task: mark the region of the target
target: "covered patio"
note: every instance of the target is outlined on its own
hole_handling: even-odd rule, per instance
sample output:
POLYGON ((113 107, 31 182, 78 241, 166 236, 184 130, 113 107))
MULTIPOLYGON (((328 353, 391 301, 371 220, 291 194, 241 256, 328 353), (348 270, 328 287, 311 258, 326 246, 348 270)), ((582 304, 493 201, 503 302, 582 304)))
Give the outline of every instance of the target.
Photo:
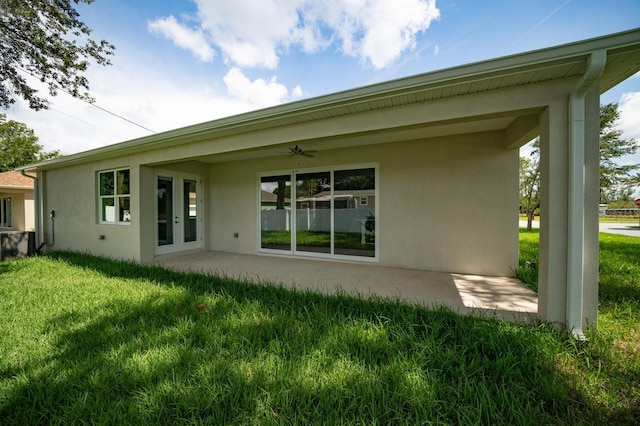
POLYGON ((429 307, 446 306, 462 314, 480 311, 509 320, 532 320, 537 318, 538 302, 536 294, 525 287, 522 282, 514 278, 448 273, 387 267, 358 263, 342 262, 263 255, 247 255, 231 253, 206 251, 193 253, 160 257, 156 259, 156 263, 176 270, 201 272, 251 281, 255 283, 281 285, 290 288, 315 290, 327 294, 342 292, 353 295, 372 296, 403 300, 408 303, 429 307))

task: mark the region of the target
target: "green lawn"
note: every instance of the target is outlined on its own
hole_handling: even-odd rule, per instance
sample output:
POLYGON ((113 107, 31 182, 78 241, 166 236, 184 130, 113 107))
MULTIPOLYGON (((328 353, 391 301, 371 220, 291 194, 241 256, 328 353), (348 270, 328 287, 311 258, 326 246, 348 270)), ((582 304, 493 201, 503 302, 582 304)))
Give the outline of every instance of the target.
MULTIPOLYGON (((361 233, 343 232, 334 232, 335 245, 337 248, 360 249, 372 249, 372 245, 375 244, 374 237, 368 233, 367 238, 367 244, 361 244, 361 233)), ((298 231, 296 237, 298 245, 313 247, 330 247, 331 241, 331 234, 327 232, 298 231)), ((289 231, 262 231, 261 236, 261 240, 264 245, 286 246, 290 245, 291 235, 289 231)))
MULTIPOLYGON (((600 332, 588 332, 589 344, 575 342, 567 333, 543 324, 513 324, 492 318, 459 316, 447 309, 429 310, 387 300, 321 295, 191 273, 187 274, 71 253, 61 253, 0 263, 0 424, 315 424, 605 424, 638 424, 640 420, 640 284, 636 278, 640 272, 640 239, 602 235, 600 332)), ((534 249, 536 237, 523 232, 523 242, 530 238, 534 249)))

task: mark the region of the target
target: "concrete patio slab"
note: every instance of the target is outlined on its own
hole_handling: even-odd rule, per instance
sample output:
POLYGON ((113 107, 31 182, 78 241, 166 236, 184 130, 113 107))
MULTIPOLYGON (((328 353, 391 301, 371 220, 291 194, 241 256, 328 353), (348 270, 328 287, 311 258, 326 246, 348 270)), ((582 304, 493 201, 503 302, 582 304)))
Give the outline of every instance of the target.
POLYGON ((217 252, 198 252, 157 258, 156 263, 178 270, 204 272, 235 278, 246 279, 258 283, 275 283, 291 288, 312 289, 329 295, 340 290, 348 294, 367 296, 375 295, 390 298, 399 298, 409 303, 430 307, 445 305, 462 314, 482 310, 509 320, 531 320, 537 318, 537 296, 516 279, 507 277, 492 277, 384 267, 371 264, 263 255, 245 255, 217 252))

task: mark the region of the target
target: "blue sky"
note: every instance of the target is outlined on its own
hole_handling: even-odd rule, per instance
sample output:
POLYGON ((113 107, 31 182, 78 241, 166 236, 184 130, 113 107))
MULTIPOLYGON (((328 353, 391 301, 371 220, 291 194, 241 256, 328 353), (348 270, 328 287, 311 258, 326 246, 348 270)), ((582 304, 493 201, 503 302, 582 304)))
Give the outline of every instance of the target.
MULTIPOLYGON (((93 39, 106 39, 117 47, 110 67, 91 66, 87 75, 98 106, 156 132, 163 131, 273 105, 326 94, 402 77, 581 40, 640 27, 640 0, 341 0, 96 0, 91 4, 78 6, 81 17, 93 30, 93 39)), ((144 129, 64 94, 55 97, 50 111, 32 112, 21 101, 5 112, 8 118, 24 122, 34 129, 47 150, 59 149, 65 155, 151 134, 144 129)), ((602 102, 620 102, 622 115, 620 125, 626 137, 640 137, 640 77, 636 75, 602 96, 602 102)))

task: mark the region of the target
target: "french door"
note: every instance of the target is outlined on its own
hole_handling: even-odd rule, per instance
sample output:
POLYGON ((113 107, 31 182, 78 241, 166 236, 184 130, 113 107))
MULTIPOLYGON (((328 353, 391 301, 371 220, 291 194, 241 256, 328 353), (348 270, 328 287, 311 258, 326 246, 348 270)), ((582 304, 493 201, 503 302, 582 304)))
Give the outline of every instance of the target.
POLYGON ((305 170, 286 173, 263 174, 260 178, 260 230, 259 251, 275 253, 334 258, 351 258, 363 260, 377 260, 377 228, 376 224, 377 196, 377 166, 364 166, 350 168, 331 168, 323 170, 305 170))
POLYGON ((156 176, 157 205, 156 210, 156 254, 164 254, 193 249, 202 248, 201 234, 200 180, 197 176, 173 173, 161 173, 156 176))

